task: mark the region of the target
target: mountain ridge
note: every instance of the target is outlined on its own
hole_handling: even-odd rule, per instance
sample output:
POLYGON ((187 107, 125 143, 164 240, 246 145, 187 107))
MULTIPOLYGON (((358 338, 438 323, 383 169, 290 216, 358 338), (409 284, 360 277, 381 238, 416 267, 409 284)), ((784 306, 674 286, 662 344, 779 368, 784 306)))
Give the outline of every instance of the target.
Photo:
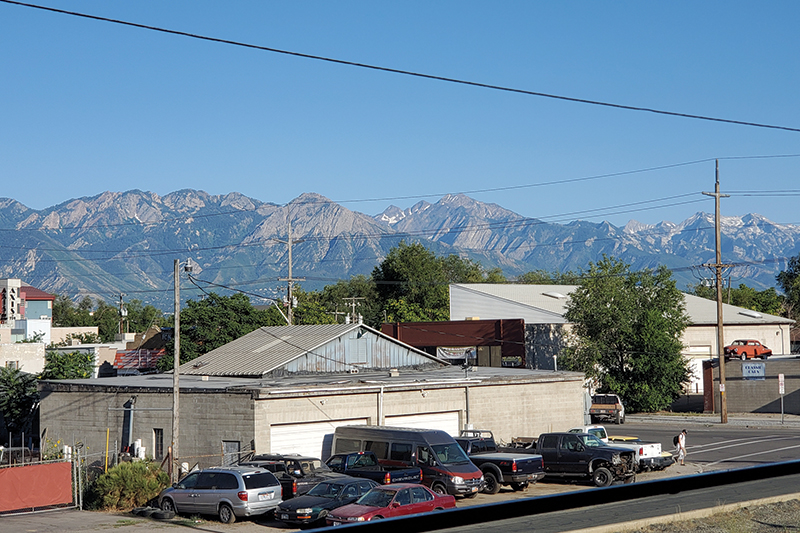
MULTIPOLYGON (((404 210, 392 205, 374 216, 350 210, 317 193, 304 193, 285 205, 253 199, 237 192, 217 195, 187 188, 161 196, 137 189, 72 199, 41 210, 32 209, 10 198, 0 198, 0 244, 6 255, 0 263, 0 277, 21 278, 41 289, 78 298, 86 295, 110 300, 119 292, 168 309, 173 260, 190 258, 200 267, 205 281, 241 289, 268 298, 280 298, 288 271, 288 219, 291 223, 293 247, 293 276, 306 278, 302 285, 311 290, 357 274, 367 275, 401 240, 422 242, 438 255, 454 253, 479 262, 488 268, 500 267, 509 279, 531 270, 580 271, 606 254, 630 263, 634 269, 668 265, 682 289, 712 275, 697 266, 714 261, 714 217, 701 211, 679 223, 643 224, 631 219, 624 227, 578 220, 562 225, 522 216, 497 204, 480 202, 462 194, 446 195, 433 204, 423 200, 404 210)), ((733 279, 759 289, 775 285, 775 276, 800 249, 800 226, 774 223, 762 215, 752 213, 741 216, 722 216, 721 227, 724 263, 743 263, 730 273, 733 279)))

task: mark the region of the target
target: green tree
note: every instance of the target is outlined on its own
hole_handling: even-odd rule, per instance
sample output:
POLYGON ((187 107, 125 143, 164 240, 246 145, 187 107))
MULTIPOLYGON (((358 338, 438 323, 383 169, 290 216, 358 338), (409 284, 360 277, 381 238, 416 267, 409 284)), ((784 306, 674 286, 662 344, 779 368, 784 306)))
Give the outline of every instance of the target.
POLYGON ((36 377, 17 368, 3 367, 0 370, 0 412, 3 416, 7 430, 11 433, 19 434, 23 432, 30 432, 39 402, 39 396, 36 383, 36 377))
MULTIPOLYGON (((770 288, 760 291, 741 283, 737 288, 727 289, 723 289, 723 302, 759 312, 779 316, 785 314, 785 297, 777 293, 776 288, 770 288)), ((716 288, 699 284, 690 288, 690 292, 695 295, 711 300, 716 301, 717 296, 716 292, 716 288)))
POLYGON ((781 271, 776 278, 778 284, 785 295, 784 305, 786 310, 786 316, 796 320, 800 319, 800 253, 798 255, 789 259, 786 270, 781 271))
MULTIPOLYGON (((252 305, 248 297, 240 293, 225 297, 212 292, 200 300, 188 300, 186 308, 181 310, 180 345, 181 349, 180 362, 184 363, 232 341, 263 326, 285 325, 285 320, 274 310, 259 310, 252 305)), ((158 368, 163 371, 173 369, 174 344, 168 343, 166 347, 166 355, 158 362, 158 368)))
POLYGON ((453 254, 444 257, 440 257, 420 243, 408 244, 402 240, 373 271, 372 276, 387 321, 440 321, 449 319, 449 283, 476 283, 506 281, 499 269, 485 271, 480 264, 453 254))
POLYGON ((297 286, 293 291, 293 296, 297 298, 297 305, 293 310, 293 324, 332 324, 336 323, 335 316, 327 311, 322 298, 322 293, 314 291, 308 292, 297 286))
POLYGON ((160 327, 167 325, 162 311, 151 305, 143 305, 143 301, 136 299, 132 299, 124 304, 124 307, 127 312, 127 321, 129 330, 138 333, 144 333, 154 325, 160 327))
POLYGON ((45 355, 45 366, 40 379, 50 380, 55 379, 82 379, 91 377, 94 370, 94 355, 83 353, 77 351, 66 353, 58 351, 48 351, 45 355))
POLYGON ((543 270, 534 270, 521 275, 517 278, 517 282, 523 284, 556 285, 577 285, 580 281, 580 275, 569 271, 564 273, 556 272, 550 272, 543 270))
POLYGON ((596 264, 590 263, 588 272, 582 277, 579 287, 571 294, 565 317, 573 325, 574 341, 558 361, 569 369, 585 372, 588 377, 596 381, 600 392, 614 392, 622 397, 631 411, 650 412, 666 408, 683 393, 683 386, 691 380, 688 364, 682 355, 681 335, 690 322, 685 310, 683 294, 678 290, 669 270, 662 266, 655 270, 632 272, 627 264, 606 256, 596 264))
POLYGON ((349 304, 354 303, 355 312, 363 316, 365 323, 378 329, 383 319, 383 313, 379 299, 376 285, 372 278, 362 275, 356 275, 347 280, 340 280, 335 284, 325 286, 322 291, 321 300, 328 313, 335 317, 338 323, 343 323, 345 314, 351 313, 353 309, 349 304))

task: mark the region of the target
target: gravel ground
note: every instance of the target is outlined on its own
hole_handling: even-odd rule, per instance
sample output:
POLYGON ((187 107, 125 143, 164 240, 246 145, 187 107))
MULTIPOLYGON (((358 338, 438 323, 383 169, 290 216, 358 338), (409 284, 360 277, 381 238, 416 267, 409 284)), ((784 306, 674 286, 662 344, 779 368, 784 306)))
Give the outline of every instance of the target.
POLYGON ((791 500, 758 506, 748 506, 735 510, 717 513, 711 516, 704 518, 650 525, 644 528, 627 530, 623 533, 763 533, 790 532, 800 531, 800 500, 791 500))

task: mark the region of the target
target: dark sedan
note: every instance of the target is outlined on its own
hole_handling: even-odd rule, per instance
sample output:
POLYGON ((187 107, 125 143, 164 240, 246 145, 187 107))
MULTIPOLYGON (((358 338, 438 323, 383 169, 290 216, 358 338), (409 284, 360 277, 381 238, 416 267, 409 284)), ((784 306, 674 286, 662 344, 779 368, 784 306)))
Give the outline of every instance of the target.
POLYGON ((302 527, 315 525, 324 526, 329 511, 348 504, 352 503, 378 485, 375 481, 367 479, 343 476, 333 480, 321 482, 315 486, 306 494, 283 502, 277 509, 275 513, 276 518, 288 524, 302 527))

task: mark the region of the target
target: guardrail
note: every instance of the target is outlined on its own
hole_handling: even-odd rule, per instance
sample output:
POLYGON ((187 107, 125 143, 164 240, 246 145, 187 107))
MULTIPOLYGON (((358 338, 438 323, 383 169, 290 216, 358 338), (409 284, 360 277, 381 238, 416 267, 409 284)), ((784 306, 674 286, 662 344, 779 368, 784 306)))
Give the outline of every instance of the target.
POLYGON ((389 530, 399 530, 405 533, 424 532, 448 529, 573 509, 615 502, 634 500, 653 496, 700 490, 707 488, 792 475, 800 474, 800 460, 771 464, 650 481, 551 495, 474 506, 406 517, 334 527, 323 528, 316 531, 341 531, 343 527, 356 527, 359 533, 382 532, 389 530))

